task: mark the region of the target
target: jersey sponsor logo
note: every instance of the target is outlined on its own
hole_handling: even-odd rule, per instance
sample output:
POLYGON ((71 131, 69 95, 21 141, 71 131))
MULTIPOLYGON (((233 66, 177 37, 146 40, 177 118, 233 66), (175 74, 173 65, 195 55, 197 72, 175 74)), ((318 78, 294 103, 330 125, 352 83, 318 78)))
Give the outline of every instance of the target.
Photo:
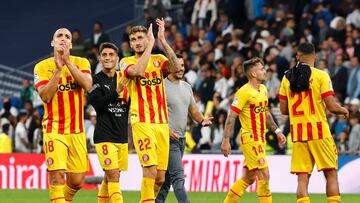
POLYGON ((63 84, 58 85, 57 91, 62 91, 60 92, 74 90, 78 89, 78 85, 79 84, 75 83, 69 82, 71 83, 63 84))
POLYGON ((50 166, 54 164, 54 160, 50 157, 48 158, 46 164, 47 162, 47 166, 50 166))
POLYGON ((142 157, 142 159, 145 163, 148 162, 150 158, 149 157, 147 154, 144 154, 142 157))
POLYGON ((162 82, 161 78, 157 77, 156 77, 152 79, 148 79, 144 77, 141 77, 140 80, 140 85, 143 86, 155 86, 161 84, 162 82))
POLYGON ((106 158, 104 161, 104 164, 107 166, 111 165, 112 162, 110 158, 106 158))
POLYGON ((255 114, 256 113, 265 112, 269 109, 268 108, 266 105, 265 107, 261 106, 256 106, 254 109, 255 114))

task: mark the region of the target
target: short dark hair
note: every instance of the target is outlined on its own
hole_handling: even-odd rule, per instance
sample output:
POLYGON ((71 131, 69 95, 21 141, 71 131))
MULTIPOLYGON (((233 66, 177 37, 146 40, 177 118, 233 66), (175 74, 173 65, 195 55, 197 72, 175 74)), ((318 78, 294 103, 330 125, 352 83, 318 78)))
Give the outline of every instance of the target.
POLYGON ((100 53, 106 48, 108 48, 113 49, 117 54, 119 51, 118 47, 114 44, 109 42, 105 42, 101 44, 99 49, 99 53, 100 53))
POLYGON ((179 59, 183 59, 183 56, 180 54, 176 54, 176 57, 179 59))
POLYGON ((306 43, 301 43, 298 47, 297 52, 298 54, 307 55, 314 54, 315 52, 315 48, 313 44, 312 43, 304 42, 306 43))
POLYGON ((255 58, 252 58, 248 60, 243 63, 243 68, 245 73, 248 73, 249 70, 253 68, 256 64, 260 63, 260 64, 264 65, 264 63, 262 59, 258 57, 253 57, 255 58))
POLYGON ((135 33, 140 32, 147 33, 147 31, 148 31, 146 27, 139 25, 137 26, 135 26, 131 27, 130 31, 129 31, 128 35, 131 35, 135 33))

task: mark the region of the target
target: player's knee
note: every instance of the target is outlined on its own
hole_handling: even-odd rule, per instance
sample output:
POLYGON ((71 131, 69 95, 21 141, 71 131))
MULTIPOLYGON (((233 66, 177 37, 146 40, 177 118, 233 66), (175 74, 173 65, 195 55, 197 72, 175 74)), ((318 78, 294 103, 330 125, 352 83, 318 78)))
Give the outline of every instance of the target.
POLYGON ((337 179, 337 171, 335 170, 325 170, 323 171, 326 179, 337 179))
POLYGON ((165 177, 163 176, 158 176, 157 178, 156 176, 155 183, 155 184, 160 185, 162 185, 165 181, 165 177))
POLYGON ((148 167, 144 167, 143 170, 143 175, 144 177, 156 179, 157 175, 157 171, 156 166, 150 166, 148 167))
POLYGON ((65 182, 65 173, 62 171, 50 171, 49 174, 49 179, 50 185, 63 185, 65 182))
POLYGON ((105 174, 107 181, 112 182, 118 182, 120 177, 119 170, 116 169, 114 170, 105 171, 105 174))

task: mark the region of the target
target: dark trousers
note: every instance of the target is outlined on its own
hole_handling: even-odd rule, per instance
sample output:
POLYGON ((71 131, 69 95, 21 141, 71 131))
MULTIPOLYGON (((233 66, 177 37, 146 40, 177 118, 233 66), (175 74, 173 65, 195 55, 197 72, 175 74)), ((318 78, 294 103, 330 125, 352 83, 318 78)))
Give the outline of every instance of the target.
POLYGON ((182 159, 184 152, 186 142, 185 138, 181 138, 177 141, 170 141, 170 151, 169 156, 168 169, 165 176, 165 181, 156 199, 156 203, 164 203, 171 186, 172 185, 175 195, 179 203, 190 203, 187 196, 184 185, 185 180, 184 179, 184 171, 182 163, 182 159))

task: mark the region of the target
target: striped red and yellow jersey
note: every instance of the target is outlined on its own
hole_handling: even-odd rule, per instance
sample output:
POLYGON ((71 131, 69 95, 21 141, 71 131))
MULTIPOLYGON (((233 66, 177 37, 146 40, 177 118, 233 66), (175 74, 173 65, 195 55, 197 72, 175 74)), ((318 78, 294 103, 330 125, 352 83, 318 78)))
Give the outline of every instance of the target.
POLYGON ((323 99, 328 96, 334 94, 331 81, 329 75, 325 72, 311 66, 310 86, 309 90, 299 93, 291 92, 289 80, 284 75, 281 85, 279 95, 279 99, 287 101, 290 120, 290 127, 291 137, 293 142, 300 141, 304 141, 321 139, 331 137, 331 133, 329 127, 326 115, 326 107, 323 99))
POLYGON ((268 107, 267 88, 261 84, 258 90, 252 88, 248 82, 238 90, 235 95, 233 102, 230 109, 238 113, 241 125, 240 136, 241 134, 240 140, 242 144, 247 143, 253 141, 258 141, 265 142, 266 124, 266 119, 268 107))
MULTIPOLYGON (((42 123, 44 133, 63 134, 71 134, 84 132, 84 91, 77 83, 65 64, 62 68, 61 75, 59 78, 57 91, 49 103, 44 103, 44 115, 42 123)), ((46 85, 53 76, 57 68, 53 56, 36 64, 34 71, 34 82, 36 90, 40 87, 46 85)), ((91 74, 91 69, 88 60, 80 57, 70 56, 71 62, 79 68, 82 72, 91 74)))
POLYGON ((168 123, 168 118, 166 97, 165 92, 163 79, 163 72, 166 68, 168 60, 165 56, 160 54, 151 55, 146 69, 145 70, 144 77, 129 78, 127 75, 127 71, 134 65, 138 63, 138 59, 134 56, 123 58, 120 62, 120 66, 128 80, 127 81, 127 87, 131 99, 130 110, 130 117, 131 125, 138 122, 149 123, 158 123, 156 124, 168 123))
MULTIPOLYGON (((119 94, 118 98, 121 104, 121 105, 125 105, 129 104, 130 98, 129 93, 127 87, 125 87, 123 91, 119 94)), ((123 76, 124 78, 124 72, 122 71, 116 71, 117 81, 118 81, 120 81, 123 76)), ((117 89, 119 84, 119 83, 117 82, 116 87, 117 89)), ((125 82, 126 84, 126 79, 125 82)))

